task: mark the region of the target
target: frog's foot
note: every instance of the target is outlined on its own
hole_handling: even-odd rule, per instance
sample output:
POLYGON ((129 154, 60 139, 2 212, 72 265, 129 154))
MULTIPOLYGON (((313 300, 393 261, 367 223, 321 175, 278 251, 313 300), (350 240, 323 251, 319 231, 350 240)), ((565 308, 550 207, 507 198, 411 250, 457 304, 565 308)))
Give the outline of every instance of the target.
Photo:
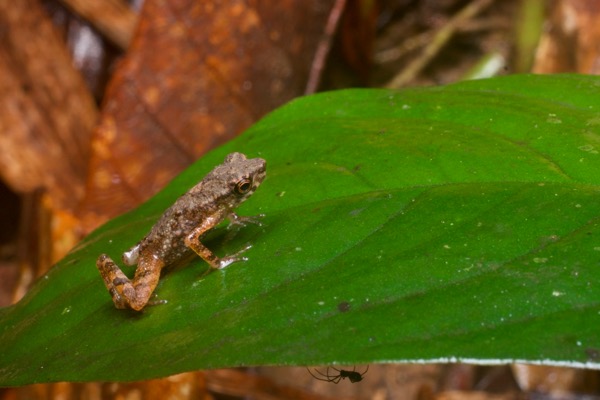
POLYGON ((223 257, 218 259, 218 265, 212 268, 218 269, 222 269, 226 267, 235 262, 242 261, 247 261, 248 259, 247 257, 243 257, 240 255, 252 247, 252 245, 248 245, 243 248, 235 253, 229 256, 223 257))
POLYGON ((97 260, 97 267, 112 298, 115 305, 118 309, 130 308, 137 311, 141 310, 147 303, 153 291, 157 284, 162 264, 158 263, 150 265, 145 264, 144 268, 137 268, 135 277, 132 282, 107 255, 101 254, 97 260))
POLYGON ((247 245, 247 246, 237 252, 233 255, 220 258, 216 258, 210 265, 212 267, 207 270, 201 275, 200 279, 202 279, 212 271, 216 269, 223 269, 235 262, 243 261, 247 261, 249 258, 240 256, 244 252, 252 247, 251 245, 247 245))
POLYGON ((254 224, 258 226, 262 226, 262 222, 259 220, 265 216, 264 214, 260 214, 256 216, 240 216, 233 212, 231 212, 228 216, 229 223, 228 228, 230 228, 233 226, 244 226, 250 223, 254 224))
POLYGON ((163 299, 159 299, 154 293, 153 298, 154 299, 149 300, 146 305, 149 306, 153 306, 157 305, 166 304, 168 303, 168 300, 163 299))

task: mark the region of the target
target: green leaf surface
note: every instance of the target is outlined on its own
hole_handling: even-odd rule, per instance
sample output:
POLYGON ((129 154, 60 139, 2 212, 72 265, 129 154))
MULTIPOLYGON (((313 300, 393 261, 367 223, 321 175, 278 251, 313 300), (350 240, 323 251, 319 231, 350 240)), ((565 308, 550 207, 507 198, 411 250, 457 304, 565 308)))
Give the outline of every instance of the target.
POLYGON ((600 78, 573 76, 516 76, 437 87, 402 90, 349 90, 301 98, 270 114, 237 139, 202 158, 146 204, 98 229, 37 282, 24 299, 14 306, 0 310, 0 386, 64 380, 140 380, 195 369, 256 365, 297 365, 453 361, 500 363, 517 361, 600 368, 600 78), (267 159, 267 180, 238 211, 242 216, 264 213, 263 224, 230 231, 223 224, 207 236, 206 245, 220 255, 230 254, 250 243, 253 247, 245 253, 249 260, 206 275, 207 265, 198 258, 165 272, 155 294, 168 303, 148 307, 141 313, 115 309, 95 266, 95 258, 104 251, 116 260, 148 231, 161 212, 233 150, 267 159))

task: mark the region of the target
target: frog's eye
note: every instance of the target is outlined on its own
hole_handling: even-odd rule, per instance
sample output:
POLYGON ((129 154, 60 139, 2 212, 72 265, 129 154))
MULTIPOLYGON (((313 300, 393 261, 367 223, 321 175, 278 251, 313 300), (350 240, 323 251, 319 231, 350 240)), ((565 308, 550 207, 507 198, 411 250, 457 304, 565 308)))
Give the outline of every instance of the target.
POLYGON ((252 186, 252 180, 247 178, 244 178, 237 182, 236 186, 235 187, 235 192, 238 194, 242 195, 247 193, 251 190, 252 186))

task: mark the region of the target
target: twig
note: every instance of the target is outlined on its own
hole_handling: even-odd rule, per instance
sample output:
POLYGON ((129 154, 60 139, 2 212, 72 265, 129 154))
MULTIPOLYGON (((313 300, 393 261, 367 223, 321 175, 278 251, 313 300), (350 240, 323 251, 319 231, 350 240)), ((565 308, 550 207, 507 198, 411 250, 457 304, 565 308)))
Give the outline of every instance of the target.
POLYGON ((429 46, 425 47, 420 56, 414 60, 405 68, 401 71, 389 82, 385 86, 389 88, 397 88, 401 87, 414 78, 440 50, 450 39, 461 25, 465 23, 483 10, 493 2, 493 0, 475 0, 466 6, 453 17, 446 25, 442 27, 434 37, 429 46))
POLYGON ((432 31, 427 31, 411 37, 405 40, 400 45, 380 51, 374 55, 374 62, 378 64, 383 64, 389 62, 395 61, 404 55, 419 48, 424 46, 431 41, 432 31))
POLYGON ((305 94, 315 93, 318 88, 325 65, 326 60, 331 47, 334 35, 339 23, 342 14, 346 4, 346 0, 336 0, 329 15, 326 25, 324 33, 318 44, 311 67, 305 90, 305 94))

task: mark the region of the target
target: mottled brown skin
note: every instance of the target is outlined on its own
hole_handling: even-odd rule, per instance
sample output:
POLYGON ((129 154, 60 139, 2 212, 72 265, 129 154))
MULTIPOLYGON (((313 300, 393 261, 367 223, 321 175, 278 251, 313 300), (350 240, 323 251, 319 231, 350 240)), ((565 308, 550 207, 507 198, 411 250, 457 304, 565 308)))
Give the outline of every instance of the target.
POLYGON ((233 210, 253 193, 262 182, 266 173, 266 162, 261 158, 248 159, 242 153, 231 153, 225 159, 224 163, 216 167, 199 183, 182 196, 164 213, 151 230, 139 243, 123 254, 123 262, 127 265, 138 265, 134 277, 131 281, 105 253, 99 256, 96 264, 116 307, 120 309, 129 308, 139 311, 144 308, 157 285, 163 268, 187 256, 193 251, 216 269, 224 268, 233 262, 241 260, 237 253, 231 256, 219 258, 198 240, 203 234, 227 218, 233 223, 253 222, 252 218, 237 216, 233 210))

